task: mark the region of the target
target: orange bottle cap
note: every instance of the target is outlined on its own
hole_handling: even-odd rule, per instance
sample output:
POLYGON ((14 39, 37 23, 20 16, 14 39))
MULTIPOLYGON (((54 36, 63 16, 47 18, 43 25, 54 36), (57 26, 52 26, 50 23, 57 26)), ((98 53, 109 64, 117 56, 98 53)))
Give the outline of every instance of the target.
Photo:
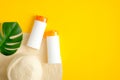
POLYGON ((38 20, 43 22, 47 22, 47 18, 42 16, 36 16, 35 20, 38 20))
POLYGON ((46 31, 44 35, 44 37, 51 36, 57 36, 58 34, 58 32, 54 30, 50 30, 52 31, 46 31))

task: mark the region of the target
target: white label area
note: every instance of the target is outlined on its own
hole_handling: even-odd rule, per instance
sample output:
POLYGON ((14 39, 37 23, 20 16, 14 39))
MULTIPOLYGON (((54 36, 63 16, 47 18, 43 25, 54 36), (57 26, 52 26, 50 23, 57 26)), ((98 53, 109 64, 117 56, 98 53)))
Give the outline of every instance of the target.
POLYGON ((47 45, 48 59, 48 63, 52 64, 57 63, 61 63, 60 50, 59 37, 60 36, 48 36, 47 39, 47 45))
POLYGON ((46 23, 44 22, 42 22, 35 20, 32 31, 29 38, 27 45, 30 47, 37 49, 39 49, 40 48, 43 36, 46 26, 46 23))

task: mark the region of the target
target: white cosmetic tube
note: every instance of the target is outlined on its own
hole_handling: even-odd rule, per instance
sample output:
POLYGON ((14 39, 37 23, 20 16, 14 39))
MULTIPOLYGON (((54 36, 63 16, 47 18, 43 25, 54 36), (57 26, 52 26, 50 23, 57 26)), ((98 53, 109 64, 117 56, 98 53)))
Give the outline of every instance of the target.
POLYGON ((59 36, 58 36, 56 31, 52 31, 48 32, 48 34, 46 35, 47 41, 47 47, 48 59, 48 63, 51 64, 61 63, 60 49, 60 47, 59 36))
POLYGON ((28 41, 27 46, 31 47, 35 49, 40 49, 41 44, 44 32, 46 27, 46 23, 47 19, 42 16, 37 16, 34 22, 33 28, 28 41))

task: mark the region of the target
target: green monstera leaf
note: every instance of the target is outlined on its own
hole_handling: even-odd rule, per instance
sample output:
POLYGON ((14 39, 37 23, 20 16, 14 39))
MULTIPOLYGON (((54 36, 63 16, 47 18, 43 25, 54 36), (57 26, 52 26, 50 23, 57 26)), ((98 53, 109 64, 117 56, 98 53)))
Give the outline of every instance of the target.
POLYGON ((14 54, 18 49, 20 47, 23 37, 22 31, 18 23, 16 22, 4 22, 2 25, 2 27, 0 35, 0 52, 5 55, 7 56, 10 55, 14 54))

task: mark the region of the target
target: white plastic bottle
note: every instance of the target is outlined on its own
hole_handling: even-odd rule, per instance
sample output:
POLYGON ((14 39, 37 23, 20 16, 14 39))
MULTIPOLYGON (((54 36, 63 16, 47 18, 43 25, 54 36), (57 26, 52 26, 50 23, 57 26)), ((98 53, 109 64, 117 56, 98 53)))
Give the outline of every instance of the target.
POLYGON ((34 23, 33 28, 28 41, 27 46, 31 47, 35 49, 39 49, 40 48, 43 36, 46 26, 47 22, 46 24, 47 20, 45 17, 41 16, 36 16, 34 23))
POLYGON ((48 59, 48 63, 51 64, 61 63, 60 49, 60 45, 58 33, 55 31, 49 31, 47 32, 46 33, 47 47, 48 59))

